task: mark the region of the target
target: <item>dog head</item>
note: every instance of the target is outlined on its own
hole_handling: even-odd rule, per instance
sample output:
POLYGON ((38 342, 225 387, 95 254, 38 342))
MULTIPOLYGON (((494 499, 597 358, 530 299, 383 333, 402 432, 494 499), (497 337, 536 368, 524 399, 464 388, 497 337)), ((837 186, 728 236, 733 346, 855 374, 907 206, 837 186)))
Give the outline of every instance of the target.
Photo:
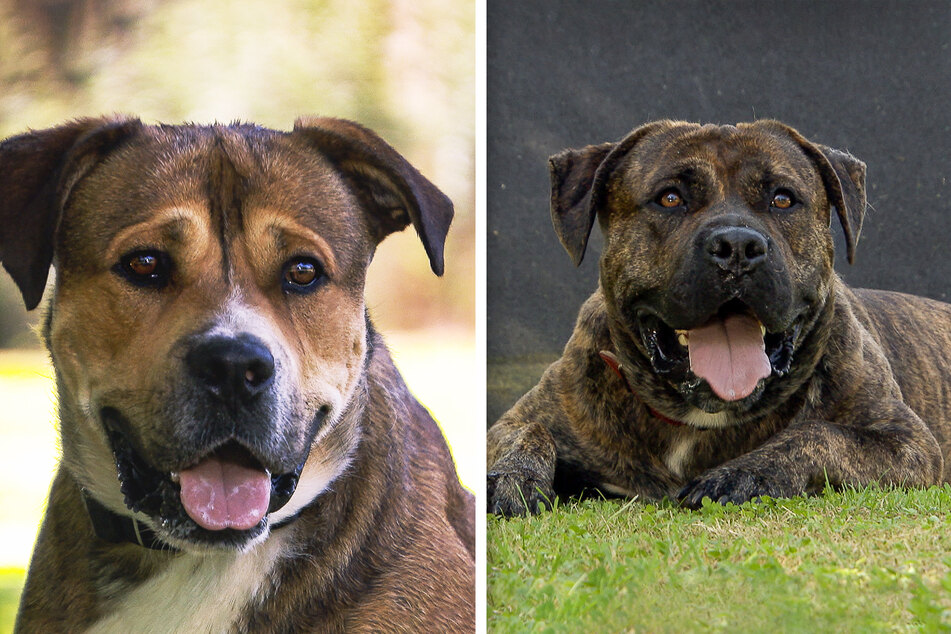
POLYGON ((675 408, 682 419, 709 425, 734 423, 750 412, 762 413, 765 391, 788 390, 793 382, 781 380, 796 369, 797 351, 823 310, 832 288, 834 253, 830 227, 833 209, 845 232, 849 262, 853 259, 865 208, 865 165, 848 154, 809 142, 793 129, 773 120, 722 127, 663 121, 641 126, 621 141, 561 153, 551 158, 553 223, 560 239, 575 262, 580 263, 596 216, 606 240, 600 264, 600 281, 610 318, 613 340, 627 367, 643 369, 633 381, 654 382, 640 387, 663 397, 665 409, 675 408))
POLYGON ((269 523, 292 514, 345 469, 361 432, 347 408, 361 396, 361 379, 368 350, 368 327, 363 297, 365 272, 380 239, 412 223, 419 235, 435 273, 442 274, 444 241, 453 214, 450 201, 379 137, 354 123, 331 119, 300 119, 292 132, 278 132, 251 125, 147 126, 134 119, 83 119, 57 128, 27 133, 0 143, 0 259, 19 287, 29 309, 40 302, 51 261, 58 275, 44 331, 58 379, 64 464, 82 488, 113 512, 129 514, 131 509, 165 541, 180 548, 244 547, 266 536, 269 523), (307 482, 306 500, 294 495, 298 481, 307 482))

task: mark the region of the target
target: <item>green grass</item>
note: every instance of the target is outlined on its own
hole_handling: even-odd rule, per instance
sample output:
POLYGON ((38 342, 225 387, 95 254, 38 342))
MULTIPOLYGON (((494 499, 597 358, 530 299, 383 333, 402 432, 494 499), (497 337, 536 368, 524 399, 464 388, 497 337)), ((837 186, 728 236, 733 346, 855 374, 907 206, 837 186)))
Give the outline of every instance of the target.
POLYGON ((923 490, 883 490, 876 487, 827 493, 820 496, 723 507, 711 504, 696 512, 684 510, 673 503, 645 504, 636 501, 590 500, 557 506, 553 512, 532 517, 507 520, 490 517, 487 534, 489 632, 680 632, 689 631, 796 632, 935 632, 951 630, 951 486, 923 490))

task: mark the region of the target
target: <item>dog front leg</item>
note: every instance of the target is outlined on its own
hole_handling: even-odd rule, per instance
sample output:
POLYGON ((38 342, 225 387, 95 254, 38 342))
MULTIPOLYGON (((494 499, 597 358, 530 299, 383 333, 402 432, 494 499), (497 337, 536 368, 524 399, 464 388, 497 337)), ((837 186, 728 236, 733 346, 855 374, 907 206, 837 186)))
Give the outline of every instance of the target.
POLYGON ((705 496, 718 503, 732 502, 738 504, 763 496, 778 498, 821 491, 827 482, 836 489, 846 485, 865 486, 875 481, 883 485, 910 486, 927 486, 940 483, 943 471, 943 459, 939 445, 922 420, 900 400, 876 405, 877 415, 872 415, 870 410, 855 414, 848 419, 834 422, 813 419, 793 424, 756 449, 707 472, 685 486, 678 495, 683 505, 692 508, 700 507, 705 496))
POLYGON ((554 440, 546 427, 540 423, 524 416, 525 412, 518 405, 505 415, 489 430, 487 440, 487 464, 491 465, 487 477, 488 510, 495 514, 506 516, 533 514, 550 507, 554 497, 553 485, 557 452, 554 440))

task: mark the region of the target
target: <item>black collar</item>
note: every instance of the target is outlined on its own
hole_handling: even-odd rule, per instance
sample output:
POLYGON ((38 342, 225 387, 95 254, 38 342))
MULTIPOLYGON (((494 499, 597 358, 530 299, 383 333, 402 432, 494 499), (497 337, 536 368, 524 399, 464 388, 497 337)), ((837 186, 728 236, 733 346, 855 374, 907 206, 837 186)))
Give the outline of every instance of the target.
MULTIPOLYGON (((94 499, 86 489, 81 489, 83 498, 94 532, 98 538, 111 543, 132 543, 153 550, 160 550, 168 552, 178 552, 178 549, 161 540, 150 528, 133 517, 116 514, 94 499)), ((270 526, 272 530, 286 526, 298 518, 300 511, 270 526)))
POLYGON ((159 539, 149 527, 132 517, 116 514, 108 509, 92 497, 86 489, 82 489, 82 496, 95 533, 98 538, 111 543, 130 543, 154 550, 177 551, 174 547, 159 539))

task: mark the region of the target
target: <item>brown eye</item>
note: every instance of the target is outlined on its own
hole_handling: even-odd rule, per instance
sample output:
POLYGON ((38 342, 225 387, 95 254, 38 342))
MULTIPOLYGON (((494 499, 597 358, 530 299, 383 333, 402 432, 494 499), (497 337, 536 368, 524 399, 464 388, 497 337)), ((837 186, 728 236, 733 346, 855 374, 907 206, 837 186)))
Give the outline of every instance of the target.
POLYGON ((781 188, 774 193, 771 203, 770 202, 771 207, 784 210, 790 208, 795 204, 795 200, 791 192, 781 188))
POLYGON ((283 275, 283 286, 285 290, 302 293, 315 289, 325 277, 323 268, 316 259, 305 257, 290 259, 285 265, 283 275))
POLYGON ((153 254, 139 254, 131 257, 127 264, 130 271, 136 275, 141 276, 150 276, 154 274, 158 267, 158 258, 153 254))
POLYGON ((119 261, 114 270, 130 282, 138 286, 154 287, 159 288, 163 287, 169 282, 171 267, 171 261, 167 253, 155 250, 141 250, 124 255, 119 261))
POLYGON ((675 189, 671 188, 663 191, 657 199, 657 203, 664 208, 671 209, 684 206, 684 201, 679 192, 675 189))

